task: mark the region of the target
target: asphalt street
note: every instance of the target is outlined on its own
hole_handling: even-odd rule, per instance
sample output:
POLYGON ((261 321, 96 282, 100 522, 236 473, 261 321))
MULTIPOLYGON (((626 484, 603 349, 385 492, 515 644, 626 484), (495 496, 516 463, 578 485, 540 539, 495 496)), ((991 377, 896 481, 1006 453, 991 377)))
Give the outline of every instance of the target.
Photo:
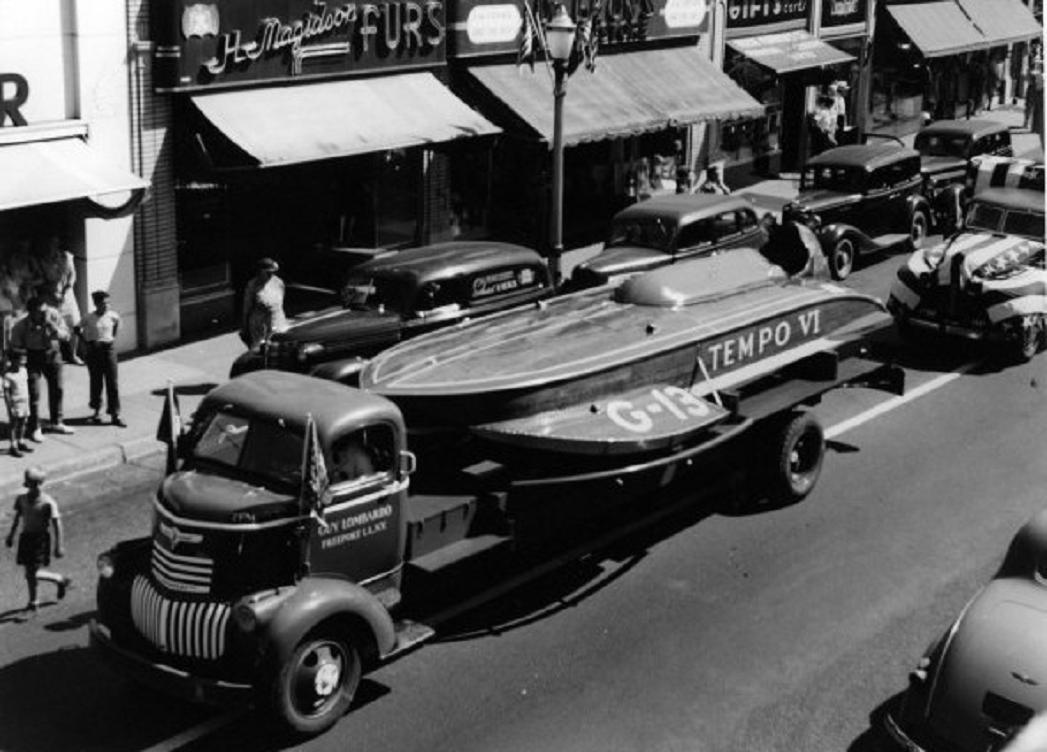
MULTIPOLYGON (((1047 354, 1019 367, 984 364, 977 349, 928 344, 921 352, 894 345, 917 398, 889 403, 885 394, 859 388, 835 393, 816 410, 833 438, 822 479, 810 498, 792 507, 730 516, 703 505, 608 554, 585 559, 442 628, 439 640, 367 677, 354 708, 331 732, 298 748, 403 752, 685 750, 851 750, 858 752, 889 749, 879 724, 885 707, 905 686, 907 672, 925 647, 993 573, 1014 530, 1045 503, 1047 430, 1047 354), (893 407, 862 422, 846 422, 884 403, 893 407)), ((143 691, 111 673, 88 651, 85 626, 93 611, 94 557, 109 544, 147 531, 158 466, 131 464, 52 489, 67 506, 68 555, 55 566, 75 576, 80 587, 31 616, 16 610, 24 602, 24 585, 8 551, 0 575, 0 749, 21 752, 60 750, 278 749, 290 745, 269 735, 255 717, 231 717, 143 691)), ((883 296, 902 255, 859 269, 852 285, 883 296)))

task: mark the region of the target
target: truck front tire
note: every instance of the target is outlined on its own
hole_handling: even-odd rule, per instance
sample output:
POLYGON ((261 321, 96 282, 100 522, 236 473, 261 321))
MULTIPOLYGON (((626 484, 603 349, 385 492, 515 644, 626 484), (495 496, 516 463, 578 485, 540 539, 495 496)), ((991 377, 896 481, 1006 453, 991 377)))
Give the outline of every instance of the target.
POLYGON ((362 671, 359 653, 346 638, 320 631, 308 634, 279 668, 272 685, 271 705, 276 717, 282 725, 295 734, 309 736, 321 733, 335 724, 349 709, 359 683, 362 671))
POLYGON ((772 434, 772 455, 774 464, 771 469, 769 489, 772 501, 784 504, 801 500, 809 494, 818 480, 824 459, 825 443, 822 427, 812 414, 804 412, 791 412, 772 434))

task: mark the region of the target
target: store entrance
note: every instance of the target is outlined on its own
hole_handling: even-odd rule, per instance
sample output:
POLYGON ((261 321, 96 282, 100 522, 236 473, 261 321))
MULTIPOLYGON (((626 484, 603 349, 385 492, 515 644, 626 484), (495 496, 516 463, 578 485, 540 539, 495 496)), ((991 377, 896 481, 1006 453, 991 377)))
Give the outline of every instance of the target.
POLYGON ((786 172, 797 172, 806 160, 808 136, 806 126, 806 86, 802 76, 797 74, 781 76, 782 95, 781 150, 781 171, 786 172))

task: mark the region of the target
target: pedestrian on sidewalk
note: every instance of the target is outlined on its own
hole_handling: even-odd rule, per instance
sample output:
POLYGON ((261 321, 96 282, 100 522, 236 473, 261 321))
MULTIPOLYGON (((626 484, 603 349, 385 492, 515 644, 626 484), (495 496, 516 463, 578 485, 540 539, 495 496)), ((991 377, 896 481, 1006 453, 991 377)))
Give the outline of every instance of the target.
POLYGON ((101 423, 100 413, 103 382, 105 387, 107 411, 114 426, 126 427, 126 423, 120 418, 120 403, 118 383, 118 365, 116 342, 120 321, 120 315, 109 307, 110 294, 104 290, 96 290, 90 295, 96 308, 85 316, 82 324, 90 386, 90 407, 93 411, 90 421, 96 424, 101 423))
POLYGON ((9 421, 10 455, 21 458, 23 452, 33 451, 25 441, 25 430, 29 412, 28 373, 25 364, 25 352, 21 350, 13 350, 8 353, 6 368, 3 378, 3 390, 9 421))
POLYGON ((29 599, 26 610, 35 611, 38 607, 37 588, 39 579, 56 583, 58 600, 64 599, 71 582, 69 577, 44 569, 50 564, 53 538, 55 558, 63 558, 63 534, 59 510, 56 502, 50 495, 42 491, 42 485, 47 478, 43 469, 33 466, 25 471, 25 485, 27 492, 18 496, 15 501, 12 525, 6 539, 6 546, 10 549, 21 522, 22 531, 18 539, 17 564, 24 567, 29 599))
POLYGON ((11 347, 26 350, 29 385, 29 417, 26 429, 31 440, 40 443, 43 439, 40 417, 40 380, 42 376, 47 383, 49 408, 51 421, 50 430, 60 434, 71 434, 75 431, 63 423, 63 381, 61 343, 70 337, 64 321, 56 309, 46 304, 39 298, 34 297, 27 301, 27 313, 12 326, 10 342, 11 347))
POLYGON ((45 302, 58 310, 65 322, 70 337, 61 344, 62 356, 66 363, 77 365, 85 365, 79 354, 79 334, 81 322, 81 311, 75 296, 74 288, 76 281, 75 259, 72 253, 62 249, 62 242, 58 235, 52 234, 46 238, 42 254, 45 282, 41 285, 39 295, 45 302))
POLYGON ((257 274, 246 285, 243 301, 242 324, 240 335, 243 342, 250 349, 254 349, 272 333, 286 330, 288 326, 283 307, 284 299, 284 283, 276 274, 280 267, 275 260, 267 257, 259 260, 257 264, 257 274))

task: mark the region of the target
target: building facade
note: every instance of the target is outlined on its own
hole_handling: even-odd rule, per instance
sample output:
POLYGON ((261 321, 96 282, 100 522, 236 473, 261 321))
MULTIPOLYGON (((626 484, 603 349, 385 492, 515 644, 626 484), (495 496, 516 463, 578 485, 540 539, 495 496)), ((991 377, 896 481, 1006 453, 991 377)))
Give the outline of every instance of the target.
POLYGON ((0 0, 0 171, 6 176, 0 189, 0 314, 7 323, 24 310, 26 300, 54 287, 61 274, 66 251, 72 254, 76 272, 75 296, 82 311, 88 305, 90 290, 107 288, 123 318, 118 345, 123 351, 137 347, 141 312, 137 293, 132 211, 143 199, 148 182, 132 173, 126 11, 120 4, 70 0, 42 3, 31 0, 0 0))

